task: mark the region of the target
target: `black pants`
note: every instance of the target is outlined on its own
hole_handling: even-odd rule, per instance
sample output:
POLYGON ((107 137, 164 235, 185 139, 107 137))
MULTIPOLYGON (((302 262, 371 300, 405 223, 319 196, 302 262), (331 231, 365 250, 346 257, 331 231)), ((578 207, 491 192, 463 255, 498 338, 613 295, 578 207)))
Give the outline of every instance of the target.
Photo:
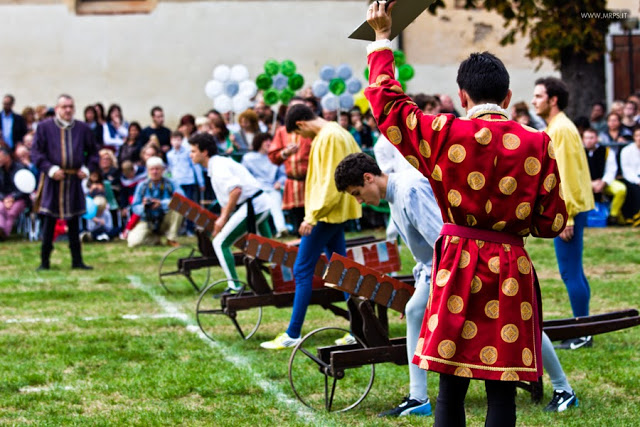
MULTIPOLYGON (((42 235, 41 258, 41 265, 45 267, 49 267, 50 261, 50 255, 53 248, 53 239, 55 226, 57 218, 46 215, 42 215, 42 235)), ((70 248, 72 259, 72 266, 79 266, 83 264, 79 234, 79 215, 66 220, 68 230, 69 248, 70 248)))
MULTIPOLYGON (((435 413, 435 422, 434 427, 457 427, 466 425, 464 403, 470 379, 446 374, 440 374, 440 382, 435 413)), ((516 422, 515 391, 515 382, 486 380, 485 382, 488 404, 485 426, 490 427, 504 427, 515 426, 516 422)))

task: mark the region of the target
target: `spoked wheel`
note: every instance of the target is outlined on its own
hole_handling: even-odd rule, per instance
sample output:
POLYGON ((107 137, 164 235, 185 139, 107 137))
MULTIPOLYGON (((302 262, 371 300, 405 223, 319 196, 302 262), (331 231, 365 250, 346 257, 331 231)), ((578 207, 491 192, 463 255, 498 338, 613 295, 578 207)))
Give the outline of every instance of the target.
POLYGON ((237 332, 245 340, 251 338, 259 328, 262 317, 262 307, 250 307, 246 309, 236 310, 228 306, 241 298, 254 295, 247 284, 239 280, 227 279, 221 279, 207 286, 201 293, 197 303, 196 312, 196 317, 199 327, 206 336, 213 341, 233 338, 237 332), (240 288, 236 291, 228 290, 230 282, 240 288))
POLYGON ((194 258, 200 256, 199 252, 195 249, 189 246, 180 246, 170 249, 163 257, 159 266, 159 281, 162 286, 167 292, 171 293, 183 291, 188 282, 198 292, 200 292, 200 288, 205 286, 209 283, 210 275, 210 268, 206 267, 196 270, 191 270, 187 275, 180 266, 180 260, 194 258))
POLYGON ((345 329, 332 327, 324 327, 311 332, 305 336, 292 352, 289 363, 289 380, 294 393, 301 402, 311 409, 342 412, 352 409, 363 401, 371 389, 374 381, 375 373, 375 365, 362 365, 343 369, 331 362, 331 353, 337 351, 358 350, 366 347, 362 341, 356 337, 356 344, 336 346, 335 340, 344 337, 349 331, 345 329))

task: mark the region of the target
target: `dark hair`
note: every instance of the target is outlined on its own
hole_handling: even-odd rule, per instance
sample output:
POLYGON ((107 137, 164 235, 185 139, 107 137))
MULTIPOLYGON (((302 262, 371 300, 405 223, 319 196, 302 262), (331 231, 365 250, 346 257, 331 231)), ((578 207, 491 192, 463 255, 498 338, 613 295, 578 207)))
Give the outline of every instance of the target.
POLYGON ((297 104, 289 108, 285 117, 285 125, 287 133, 291 133, 298 129, 298 125, 296 123, 299 121, 309 121, 313 120, 317 118, 316 114, 307 106, 304 104, 297 104))
POLYGON ((11 157, 11 150, 7 147, 9 146, 1 145, 0 146, 0 152, 4 153, 6 155, 11 157))
POLYGON ((228 129, 224 120, 221 116, 216 116, 211 120, 211 124, 216 127, 221 129, 221 135, 215 135, 215 137, 221 139, 223 142, 229 136, 230 132, 228 129))
POLYGON ((198 147, 201 152, 207 151, 209 156, 211 157, 218 154, 218 150, 215 139, 213 136, 207 133, 201 133, 193 135, 189 140, 189 143, 198 147))
POLYGON ((640 124, 638 124, 634 126, 632 130, 632 134, 635 134, 636 131, 640 130, 640 124))
POLYGON ((189 124, 193 126, 195 126, 195 118, 193 115, 189 114, 185 114, 180 118, 179 123, 180 126, 187 124, 189 124))
POLYGON ((457 83, 460 89, 465 90, 473 102, 477 104, 484 102, 500 103, 507 97, 509 89, 509 75, 502 61, 492 54, 486 51, 482 53, 473 53, 464 61, 459 66, 457 77, 457 83))
POLYGON ((155 106, 151 108, 150 114, 153 118, 154 113, 157 111, 163 112, 163 109, 159 106, 155 106))
POLYGON ((591 127, 588 127, 583 130, 583 134, 587 132, 591 132, 595 134, 596 134, 596 136, 598 135, 598 131, 591 127))
POLYGON ((361 152, 359 153, 353 153, 345 157, 337 166, 334 174, 335 182, 338 191, 343 192, 350 186, 364 186, 364 173, 370 173, 376 176, 381 176, 382 172, 374 159, 370 156, 361 152))
POLYGON ((117 104, 113 104, 109 106, 107 114, 105 118, 105 119, 108 123, 111 119, 111 115, 114 110, 118 110, 120 113, 121 119, 124 120, 122 111, 121 107, 117 104))
POLYGON ((104 115, 105 111, 103 103, 97 102, 94 104, 94 107, 96 111, 96 117, 97 121, 106 119, 105 118, 104 115))
POLYGON ((428 104, 432 107, 436 107, 440 103, 439 99, 434 96, 427 95, 423 93, 418 93, 413 99, 416 104, 422 112, 428 104))
POLYGON ((588 117, 582 116, 578 116, 574 121, 574 123, 577 128, 581 128, 585 130, 591 127, 590 121, 588 117))
POLYGON ((171 132, 171 138, 175 137, 184 138, 184 134, 181 131, 177 130, 171 132))
POLYGON ((259 151, 261 147, 264 142, 272 139, 272 136, 268 133, 259 133, 254 136, 254 138, 252 142, 252 150, 257 152, 258 151, 259 151))
POLYGON ((10 99, 12 104, 16 103, 15 102, 15 97, 11 94, 5 94, 4 96, 5 98, 9 98, 10 99))
POLYGON ((606 111, 606 106, 604 102, 599 101, 592 103, 592 107, 597 105, 601 107, 604 110, 602 111, 606 111))
POLYGON ((140 133, 142 130, 141 126, 138 121, 133 121, 129 124, 129 128, 127 129, 131 129, 131 127, 136 127, 140 133))
POLYGON ((244 120, 248 121, 252 132, 256 133, 259 132, 259 120, 258 116, 255 111, 251 109, 248 109, 238 115, 238 123, 240 123, 244 120))
POLYGON ((84 109, 83 115, 86 120, 87 111, 88 113, 89 111, 93 112, 94 117, 94 121, 98 121, 98 117, 97 112, 95 107, 91 105, 87 105, 84 109))
POLYGON ((567 107, 569 98, 569 92, 566 84, 561 80, 557 78, 552 77, 548 77, 544 78, 540 78, 535 81, 535 85, 544 85, 549 99, 553 97, 557 97, 557 104, 559 109, 563 110, 567 107))

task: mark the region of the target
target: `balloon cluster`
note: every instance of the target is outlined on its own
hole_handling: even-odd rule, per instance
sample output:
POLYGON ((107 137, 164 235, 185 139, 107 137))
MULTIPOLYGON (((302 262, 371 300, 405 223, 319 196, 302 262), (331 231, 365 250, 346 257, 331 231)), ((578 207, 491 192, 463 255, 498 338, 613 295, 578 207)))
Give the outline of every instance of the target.
POLYGON ((240 113, 251 107, 251 99, 257 94, 257 88, 255 83, 249 79, 249 72, 246 66, 242 65, 235 65, 231 67, 224 65, 217 65, 212 73, 213 79, 207 82, 205 88, 205 94, 213 100, 213 107, 221 113, 225 113, 232 111, 235 113, 240 113))
MULTIPOLYGON (((406 82, 410 80, 414 77, 415 73, 414 67, 406 62, 406 55, 401 50, 397 50, 393 52, 395 61, 395 78, 401 83, 403 91, 406 91, 406 82)), ((368 82, 369 79, 369 70, 368 66, 365 70, 365 77, 368 82)))
POLYGON ((319 74, 320 78, 313 83, 312 90, 314 96, 321 99, 322 108, 326 110, 335 111, 339 109, 344 110, 350 110, 354 105, 354 95, 361 91, 362 87, 362 82, 354 76, 352 68, 347 64, 343 64, 336 67, 326 65, 321 68, 319 74))
POLYGON ((264 91, 263 96, 265 104, 270 106, 282 101, 283 105, 288 105, 291 99, 295 96, 295 92, 303 87, 304 83, 304 79, 302 75, 297 73, 297 68, 294 62, 290 60, 285 60, 280 63, 272 59, 268 59, 264 65, 264 73, 260 74, 256 79, 256 84, 257 88, 264 91))

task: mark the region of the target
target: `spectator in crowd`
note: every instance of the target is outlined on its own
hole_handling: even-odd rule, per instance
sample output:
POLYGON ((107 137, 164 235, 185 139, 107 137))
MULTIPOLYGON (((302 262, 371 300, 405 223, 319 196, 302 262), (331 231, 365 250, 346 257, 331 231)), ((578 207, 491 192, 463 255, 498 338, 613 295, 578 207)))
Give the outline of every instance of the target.
POLYGON ((171 137, 171 130, 164 126, 164 122, 165 118, 163 110, 160 106, 154 106, 150 113, 152 121, 151 125, 142 130, 141 138, 143 143, 147 143, 152 135, 156 135, 157 137, 164 157, 166 157, 166 153, 171 149, 171 145, 170 141, 171 137))
POLYGON ((632 140, 632 133, 627 129, 622 126, 622 120, 620 115, 614 112, 612 112, 607 115, 607 128, 605 132, 599 134, 600 142, 607 145, 625 144, 632 140))
MULTIPOLYGON (((282 205, 282 209, 287 212, 289 219, 289 223, 292 224, 296 234, 304 218, 305 181, 308 167, 308 162, 311 145, 311 139, 300 135, 294 132, 288 133, 285 126, 282 126, 277 129, 268 153, 269 158, 274 165, 284 165, 286 177, 282 205)), ((294 97, 290 102, 289 107, 299 104, 307 103, 302 98, 298 97, 294 97)))
POLYGON ((30 152, 32 148, 35 135, 35 132, 28 132, 23 138, 23 144, 30 152))
POLYGON ((86 181, 85 186, 86 184, 85 193, 86 195, 92 198, 98 196, 105 196, 105 187, 101 172, 98 168, 97 170, 91 171, 86 181))
POLYGON ((619 118, 623 116, 624 105, 624 101, 620 100, 614 100, 611 105, 610 113, 614 113, 618 114, 619 118))
POLYGON ((31 152, 24 143, 18 145, 15 150, 14 154, 17 162, 21 164, 21 165, 29 170, 38 178, 39 172, 31 160, 31 152))
POLYGON ((582 133, 582 138, 586 153, 590 172, 592 190, 596 200, 602 202, 603 196, 612 197, 610 213, 608 223, 613 225, 623 223, 623 218, 621 212, 622 207, 625 201, 627 191, 625 185, 616 179, 616 173, 618 168, 613 150, 609 147, 598 144, 597 130, 589 128, 582 133))
POLYGON ((121 239, 126 240, 128 233, 133 229, 140 219, 138 215, 133 214, 130 209, 137 185, 142 181, 146 179, 146 169, 130 161, 126 160, 121 165, 121 187, 119 203, 121 215, 123 219, 123 223, 127 222, 121 234, 121 239))
POLYGON ((50 255, 53 248, 53 236, 57 218, 67 221, 70 247, 72 259, 72 269, 92 269, 83 262, 79 234, 79 217, 86 212, 84 195, 81 182, 88 174, 87 167, 89 171, 98 169, 98 148, 92 131, 85 123, 74 120, 75 105, 72 97, 65 94, 58 97, 54 119, 46 120, 38 125, 32 151, 32 158, 38 169, 43 172, 44 182, 40 183, 41 192, 38 212, 43 215, 42 232, 41 263, 38 270, 48 270, 50 266, 50 255))
POLYGON ((188 144, 188 140, 196 131, 196 120, 194 116, 190 114, 186 114, 181 117, 179 123, 177 130, 181 132, 184 136, 183 142, 188 144))
POLYGON ((375 119, 372 114, 370 109, 368 109, 364 115, 364 122, 371 128, 372 132, 372 138, 374 142, 374 147, 380 136, 380 133, 376 122, 375 119))
POLYGON ((11 152, 8 148, 2 147, 0 150, 0 241, 9 236, 16 220, 26 207, 29 195, 23 193, 16 188, 14 181, 15 175, 18 171, 24 169, 22 165, 12 159, 11 152))
POLYGON ((627 199, 623 209, 623 213, 627 221, 635 227, 640 226, 640 127, 635 127, 633 136, 634 143, 628 145, 621 150, 621 165, 622 180, 627 188, 627 199))
POLYGON ((84 120, 86 124, 90 127, 94 134, 97 143, 99 147, 103 147, 103 126, 98 122, 96 110, 94 106, 89 105, 84 108, 84 120))
POLYGON ((243 112, 238 116, 239 130, 235 135, 238 151, 247 152, 252 145, 253 139, 260 130, 258 116, 255 111, 248 109, 243 112))
POLYGON ((635 127, 638 123, 636 119, 638 109, 638 105, 633 101, 627 100, 624 105, 623 111, 623 115, 621 121, 621 129, 625 130, 629 133, 632 134, 635 127))
POLYGON ((294 346, 299 343, 304 320, 311 297, 314 271, 317 262, 324 250, 329 259, 334 252, 345 256, 344 224, 347 220, 360 218, 362 209, 355 199, 343 193, 339 193, 335 187, 334 172, 339 162, 348 155, 360 151, 352 135, 338 124, 316 116, 307 106, 299 104, 291 107, 286 116, 286 130, 290 133, 294 132, 302 136, 313 139, 309 160, 309 167, 306 180, 305 195, 305 218, 299 228, 299 232, 302 237, 293 270, 296 286, 292 314, 287 331, 280 334, 273 340, 260 344, 263 348, 276 350, 294 346))
POLYGON ((460 115, 454 106, 452 98, 446 94, 439 94, 438 97, 440 100, 441 105, 440 106, 440 113, 452 114, 456 117, 460 117, 460 115))
POLYGON ((360 148, 362 147, 360 134, 355 129, 352 125, 351 121, 351 117, 349 113, 345 111, 340 111, 338 118, 338 122, 340 125, 342 127, 350 133, 360 148))
POLYGON ((120 171, 118 167, 118 163, 116 158, 112 151, 107 149, 101 149, 99 152, 99 167, 103 180, 108 181, 116 199, 119 197, 120 187, 120 171))
POLYGON ((145 180, 139 183, 136 189, 131 208, 132 212, 140 217, 140 220, 128 234, 127 241, 130 248, 146 244, 159 244, 162 236, 166 236, 168 246, 179 246, 176 240, 182 217, 174 211, 169 209, 169 203, 174 192, 182 194, 182 190, 170 180, 163 177, 165 167, 164 163, 160 157, 155 156, 146 160, 146 165, 148 176, 145 180))
POLYGON ((248 232, 253 233, 259 231, 262 236, 270 237, 271 233, 268 222, 270 215, 270 202, 268 196, 262 191, 258 182, 245 167, 228 157, 218 155, 215 141, 211 134, 197 134, 190 139, 191 149, 191 158, 193 162, 207 168, 213 189, 221 208, 220 217, 215 221, 212 244, 220 265, 229 281, 227 286, 231 289, 236 290, 240 288, 234 280, 238 279, 231 247, 248 232))
POLYGON ((196 133, 210 133, 211 131, 211 127, 210 122, 208 118, 204 116, 200 116, 195 118, 196 133))
POLYGON ((28 131, 24 118, 12 110, 15 102, 13 95, 7 94, 3 97, 2 106, 2 110, 0 113, 0 129, 2 138, 7 145, 13 150, 17 143, 22 142, 23 137, 28 131))
POLYGON ((350 110, 350 115, 351 123, 355 131, 359 134, 360 146, 364 148, 373 148, 373 137, 371 128, 364 120, 362 113, 358 107, 355 107, 350 110))
POLYGON ((211 132, 213 136, 220 154, 230 154, 240 148, 240 146, 236 144, 236 140, 235 136, 231 134, 226 125, 222 116, 217 115, 213 115, 210 120, 211 132))
POLYGON ((40 104, 35 107, 35 114, 36 122, 38 123, 44 120, 48 109, 49 108, 45 105, 40 104))
POLYGON ((83 242, 97 241, 100 242, 107 242, 117 236, 119 232, 119 229, 113 225, 113 220, 108 208, 108 204, 106 199, 103 195, 99 195, 93 198, 93 201, 97 208, 97 211, 95 216, 87 221, 87 230, 80 235, 83 242))
POLYGON ((258 118, 259 131, 264 133, 268 132, 270 127, 272 126, 273 118, 273 112, 271 108, 261 99, 256 102, 254 110, 258 118))
MULTIPOLYGON (((559 172, 568 217, 566 227, 554 241, 556 256, 561 276, 567 289, 574 317, 589 316, 590 287, 583 268, 583 235, 586 224, 588 212, 594 208, 594 199, 592 190, 588 163, 578 130, 563 112, 568 104, 569 94, 566 84, 557 78, 550 77, 536 80, 532 103, 538 115, 547 121, 546 132, 551 139, 559 172)), ((592 346, 592 336, 565 340, 557 347, 571 350, 586 346, 592 346)))
POLYGON ((600 102, 596 102, 592 104, 590 116, 590 124, 592 128, 596 130, 598 134, 603 133, 607 131, 607 121, 605 116, 606 112, 606 107, 604 103, 600 102))
MULTIPOLYGON (((172 181, 181 188, 186 197, 195 202, 199 202, 201 191, 204 191, 204 183, 201 168, 193 164, 190 155, 190 147, 189 143, 183 143, 184 135, 179 131, 173 131, 171 137, 171 141, 172 149, 167 153, 168 167, 168 171, 170 172, 172 181)), ((195 230, 195 224, 188 220, 187 223, 187 233, 192 235, 195 230)))
POLYGON ((420 93, 415 96, 414 100, 418 106, 419 109, 425 114, 438 114, 440 110, 440 102, 437 98, 433 96, 420 93))
POLYGON ((162 153, 160 148, 158 144, 155 142, 153 136, 150 141, 145 144, 140 151, 140 164, 142 168, 144 168, 148 159, 155 156, 157 157, 161 157, 162 153))
POLYGON ((326 120, 327 121, 332 122, 337 121, 338 117, 338 112, 332 110, 322 109, 322 118, 326 120))
POLYGON ((28 106, 23 109, 22 113, 22 117, 24 118, 27 131, 28 132, 34 132, 37 125, 36 117, 34 108, 29 106, 28 106))
POLYGON ((123 117, 121 107, 117 104, 112 104, 108 110, 106 121, 103 126, 103 145, 117 153, 119 149, 123 144, 128 134, 128 124, 123 117))
POLYGON ((105 124, 106 122, 106 118, 105 109, 103 104, 99 102, 98 102, 94 104, 94 108, 96 112, 96 119, 97 123, 101 126, 105 124))
POLYGON ((142 143, 140 135, 141 131, 141 126, 136 120, 130 123, 127 137, 118 154, 118 161, 121 165, 124 161, 128 160, 134 163, 138 162, 140 158, 140 151, 143 144, 142 143))
POLYGON ((260 184, 262 189, 269 198, 271 203, 270 208, 271 213, 276 229, 276 238, 282 237, 288 233, 283 212, 282 203, 282 190, 284 187, 286 176, 285 169, 283 165, 278 166, 270 161, 268 155, 272 141, 271 135, 266 133, 258 133, 254 138, 252 145, 252 151, 244 155, 241 162, 260 184))

